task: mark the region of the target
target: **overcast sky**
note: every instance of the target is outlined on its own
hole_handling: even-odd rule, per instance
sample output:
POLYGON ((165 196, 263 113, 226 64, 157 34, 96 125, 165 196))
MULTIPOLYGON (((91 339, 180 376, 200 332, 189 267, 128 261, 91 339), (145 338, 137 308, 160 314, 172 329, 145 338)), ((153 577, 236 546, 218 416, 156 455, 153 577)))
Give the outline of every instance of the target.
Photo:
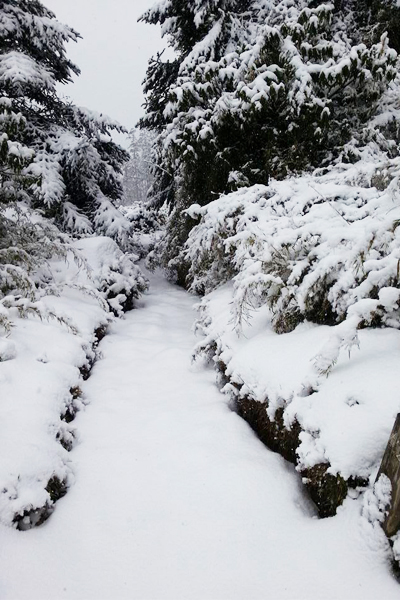
POLYGON ((143 113, 141 106, 143 99, 141 84, 145 76, 148 59, 165 45, 160 35, 159 27, 136 22, 138 17, 148 8, 155 4, 155 0, 42 0, 43 4, 53 11, 61 22, 66 23, 79 32, 83 38, 77 44, 69 43, 67 48, 69 58, 81 68, 81 74, 71 85, 63 86, 63 93, 71 98, 75 103, 107 114, 129 128, 133 127, 143 113))

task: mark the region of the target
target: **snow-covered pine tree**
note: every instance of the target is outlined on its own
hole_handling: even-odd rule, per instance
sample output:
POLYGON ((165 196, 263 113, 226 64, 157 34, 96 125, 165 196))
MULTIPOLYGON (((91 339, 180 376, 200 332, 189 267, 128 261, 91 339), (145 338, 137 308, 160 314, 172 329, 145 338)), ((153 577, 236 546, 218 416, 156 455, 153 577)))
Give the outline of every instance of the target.
MULTIPOLYGON (((168 112, 171 90, 175 87, 180 76, 187 68, 193 70, 199 60, 218 60, 226 53, 241 43, 240 34, 251 16, 250 8, 253 0, 194 0, 184 3, 178 0, 172 0, 167 2, 160 2, 142 16, 141 20, 153 24, 161 24, 163 34, 167 35, 177 57, 173 60, 163 61, 160 54, 150 60, 144 87, 146 98, 146 112, 140 126, 160 132, 172 121, 168 112)), ((166 168, 162 139, 156 145, 156 161, 158 166, 155 171, 156 176, 153 189, 153 204, 159 208, 166 202, 172 206, 175 204, 176 183, 171 171, 166 168)), ((196 168, 192 174, 192 178, 201 178, 201 168, 196 168)), ((204 169, 209 170, 208 157, 206 157, 204 169)))
POLYGON ((153 163, 152 152, 152 147, 155 136, 151 130, 134 128, 129 132, 129 160, 126 164, 123 171, 123 187, 124 191, 122 201, 123 205, 130 205, 134 203, 146 203, 149 190, 153 182, 152 167, 153 163))
POLYGON ((385 32, 387 32, 391 47, 400 53, 400 8, 395 0, 353 0, 348 3, 342 3, 341 8, 351 15, 351 19, 347 24, 349 28, 349 32, 354 42, 364 42, 377 43, 385 32))
MULTIPOLYGON (((194 222, 184 218, 183 211, 193 203, 205 205, 221 193, 257 183, 267 183, 270 177, 283 178, 290 174, 328 165, 339 156, 352 160, 347 143, 366 136, 366 125, 377 109, 380 98, 395 76, 396 53, 390 47, 385 32, 377 41, 368 35, 365 40, 356 39, 354 26, 357 4, 333 5, 299 0, 295 2, 254 0, 245 3, 228 0, 222 3, 193 0, 184 4, 167 0, 145 14, 146 21, 162 24, 164 33, 168 34, 178 55, 179 70, 175 81, 171 81, 168 92, 169 103, 161 107, 165 126, 158 139, 159 165, 170 175, 174 189, 173 209, 161 261, 178 272, 178 279, 183 283, 186 266, 176 257, 194 222)), ((148 104, 155 107, 156 99, 147 82, 148 104)))
MULTIPOLYGON (((179 69, 179 62, 177 59, 172 61, 162 61, 162 54, 158 53, 156 56, 150 59, 144 84, 144 92, 146 95, 146 112, 143 118, 139 122, 139 126, 144 129, 153 131, 159 134, 162 132, 167 123, 164 117, 164 111, 168 101, 169 88, 176 80, 179 69)), ((153 146, 154 173, 158 175, 154 178, 151 198, 149 200, 154 208, 159 209, 165 204, 173 205, 174 201, 174 185, 173 176, 162 167, 163 158, 161 148, 155 140, 153 146)))
POLYGON ((46 210, 48 215, 55 217, 58 224, 69 230, 86 233, 94 229, 122 240, 126 235, 126 224, 113 204, 122 195, 121 176, 122 165, 127 158, 127 153, 113 142, 110 134, 112 130, 122 131, 122 127, 108 118, 77 107, 58 97, 55 84, 69 82, 72 73, 79 73, 79 69, 66 57, 65 44, 70 40, 77 41, 79 34, 69 27, 58 22, 53 13, 43 6, 39 0, 9 0, 0 4, 0 130, 1 148, 0 159, 1 201, 21 200, 21 191, 32 206, 46 210))
MULTIPOLYGON (((216 153, 208 147, 202 157, 196 157, 198 161, 195 168, 186 173, 186 179, 182 178, 180 173, 175 171, 175 163, 166 158, 166 130, 171 131, 171 92, 178 86, 182 75, 186 70, 193 71, 197 63, 207 59, 211 61, 218 60, 239 42, 238 31, 243 29, 243 19, 251 17, 247 10, 251 3, 251 0, 197 0, 184 3, 174 0, 170 2, 160 2, 142 16, 142 20, 151 24, 161 23, 163 33, 169 37, 169 41, 175 52, 176 60, 163 62, 161 54, 150 61, 144 88, 146 96, 146 113, 140 124, 159 133, 155 143, 156 166, 154 170, 155 179, 152 192, 152 205, 159 208, 167 203, 172 211, 169 223, 170 234, 166 238, 161 261, 166 265, 170 258, 186 239, 192 224, 181 216, 182 196, 186 194, 185 188, 191 180, 194 188, 201 187, 205 193, 216 192, 210 182, 220 166, 212 163, 216 153)), ((178 267, 177 274, 178 281, 183 284, 184 276, 178 267)), ((174 144, 174 131, 170 141, 174 144)))

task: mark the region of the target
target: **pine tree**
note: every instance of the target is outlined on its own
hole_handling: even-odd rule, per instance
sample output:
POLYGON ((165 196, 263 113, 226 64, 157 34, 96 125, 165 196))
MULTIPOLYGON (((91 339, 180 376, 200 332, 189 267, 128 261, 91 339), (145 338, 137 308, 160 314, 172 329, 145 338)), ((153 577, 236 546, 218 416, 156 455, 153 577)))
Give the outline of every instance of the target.
POLYGON ((122 195, 121 176, 122 163, 127 159, 127 153, 113 142, 110 134, 112 130, 122 131, 121 126, 107 118, 77 107, 59 98, 55 86, 70 81, 72 73, 79 74, 79 70, 66 56, 65 45, 69 40, 77 41, 79 34, 69 27, 58 22, 53 13, 43 6, 39 0, 10 0, 0 3, 0 15, 2 26, 0 32, 0 143, 0 202, 18 201, 23 198, 34 207, 44 209, 47 215, 54 217, 60 226, 80 232, 89 232, 95 229, 121 237, 125 236, 121 217, 112 204, 122 195))
MULTIPOLYGON (((142 20, 148 23, 158 23, 162 25, 163 32, 168 35, 176 57, 174 61, 163 61, 160 54, 150 60, 144 87, 146 98, 146 114, 139 124, 143 127, 162 133, 171 122, 170 106, 171 100, 171 91, 177 86, 183 75, 191 79, 192 75, 186 75, 192 72, 198 62, 218 60, 240 42, 240 33, 251 17, 250 8, 251 0, 199 0, 183 3, 178 0, 158 4, 143 15, 142 20)), ((174 176, 174 168, 169 168, 165 161, 163 135, 155 145, 155 180, 153 188, 153 205, 160 208, 165 202, 172 207, 176 202, 175 195, 177 188, 174 176)), ((203 167, 199 165, 191 174, 194 187, 198 178, 203 179, 201 170, 210 171, 210 163, 207 151, 203 167)))
POLYGON ((350 16, 349 23, 349 33, 355 43, 363 42, 377 43, 386 31, 389 39, 390 46, 400 53, 400 8, 395 0, 353 0, 348 3, 341 2, 339 6, 344 13, 350 16))
POLYGON ((123 202, 124 205, 130 205, 134 203, 147 203, 148 194, 153 182, 152 168, 153 164, 152 151, 152 145, 155 136, 151 130, 133 128, 129 134, 129 159, 124 168, 123 189, 124 187, 123 202))
MULTIPOLYGON (((163 261, 166 265, 175 249, 179 249, 187 236, 191 223, 181 218, 182 196, 194 198, 190 189, 185 189, 190 181, 193 189, 201 188, 205 195, 217 192, 221 164, 213 162, 216 154, 207 146, 202 157, 196 156, 196 166, 191 170, 189 158, 192 147, 188 145, 186 177, 182 178, 180 172, 175 170, 175 161, 170 161, 166 156, 166 141, 167 130, 172 133, 171 144, 175 147, 175 132, 171 126, 174 121, 171 114, 171 102, 173 92, 179 85, 183 77, 191 80, 195 68, 198 62, 219 60, 224 54, 231 51, 240 41, 240 34, 247 25, 251 15, 249 10, 252 0, 199 0, 183 3, 177 0, 159 3, 141 18, 148 23, 160 23, 175 51, 176 59, 172 62, 163 62, 160 55, 150 61, 144 88, 146 95, 146 115, 141 121, 141 126, 156 130, 159 135, 155 143, 156 168, 154 170, 155 179, 152 192, 152 205, 159 208, 167 203, 172 210, 163 261)), ((183 284, 184 274, 178 274, 178 280, 183 284)))
POLYGON ((170 0, 160 2, 146 12, 140 19, 150 24, 160 24, 164 34, 171 36, 171 43, 178 56, 177 60, 180 64, 185 59, 189 62, 195 58, 196 54, 202 54, 208 59, 217 59, 225 53, 229 44, 233 41, 232 29, 235 25, 235 20, 251 16, 252 0, 192 0, 184 3, 179 0, 170 0))
MULTIPOLYGON (((159 165, 171 175, 170 186, 174 188, 173 208, 162 261, 178 271, 178 279, 183 282, 186 266, 175 259, 193 224, 182 212, 193 203, 206 205, 219 194, 257 183, 267 183, 271 177, 282 179, 289 174, 326 166, 336 159, 352 160, 357 145, 372 134, 366 126, 378 109, 380 99, 396 75, 396 53, 390 46, 382 27, 371 36, 355 29, 357 4, 340 6, 298 0, 294 2, 253 0, 245 3, 228 0, 222 2, 192 1, 184 3, 170 1, 159 4, 145 16, 148 21, 161 23, 178 54, 179 69, 176 78, 162 94, 170 99, 161 112, 165 125, 157 141, 159 165)), ((149 104, 156 106, 152 88, 148 85, 149 104)), ((156 174, 160 181, 165 175, 156 174)))

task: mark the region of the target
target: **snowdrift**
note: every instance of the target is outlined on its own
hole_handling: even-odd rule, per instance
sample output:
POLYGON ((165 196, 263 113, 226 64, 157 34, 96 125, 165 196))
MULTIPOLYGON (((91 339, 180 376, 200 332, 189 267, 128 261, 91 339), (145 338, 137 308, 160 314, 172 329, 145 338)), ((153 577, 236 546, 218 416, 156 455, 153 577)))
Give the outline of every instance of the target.
POLYGON ((135 263, 137 257, 122 253, 114 241, 107 237, 94 237, 71 242, 67 245, 65 257, 49 260, 45 267, 47 282, 37 289, 37 298, 31 299, 9 294, 0 300, 0 324, 2 328, 0 340, 0 379, 2 392, 0 406, 0 519, 3 524, 15 526, 20 529, 28 529, 43 522, 54 510, 54 502, 64 495, 74 479, 69 453, 78 437, 73 421, 77 412, 85 406, 85 400, 81 391, 82 380, 87 378, 97 355, 97 343, 105 334, 108 324, 125 310, 133 307, 134 300, 146 289, 147 282, 135 263))

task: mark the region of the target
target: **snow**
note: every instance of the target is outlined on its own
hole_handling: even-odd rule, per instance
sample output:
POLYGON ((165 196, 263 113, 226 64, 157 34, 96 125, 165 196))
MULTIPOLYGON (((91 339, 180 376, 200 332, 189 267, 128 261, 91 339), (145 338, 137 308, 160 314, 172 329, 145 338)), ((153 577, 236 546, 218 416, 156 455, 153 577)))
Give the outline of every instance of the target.
MULTIPOLYGON (((102 359, 96 362, 90 379, 82 385, 86 406, 73 422, 79 433, 79 441, 69 456, 69 467, 74 481, 65 497, 59 501, 52 517, 42 526, 24 533, 3 526, 1 530, 0 565, 0 589, 3 600, 80 599, 192 600, 276 599, 398 598, 398 585, 392 577, 387 563, 388 546, 381 529, 372 525, 376 515, 366 510, 361 497, 348 498, 335 518, 319 520, 303 493, 299 476, 283 459, 267 450, 244 422, 228 406, 227 398, 216 389, 213 371, 191 364, 189 358, 194 339, 191 331, 193 297, 153 275, 150 290, 139 308, 111 325, 109 334, 100 345, 102 359)), ((73 350, 55 340, 47 362, 37 362, 37 369, 47 370, 57 363, 65 379, 69 376, 60 359, 73 350)), ((377 502, 370 498, 369 505, 382 506, 382 491, 378 490, 377 502)), ((40 343, 34 355, 44 360, 40 343)), ((54 326, 48 325, 48 335, 54 335, 54 326)), ((34 337, 20 335, 29 344, 34 337)), ((34 328, 35 322, 27 321, 26 326, 34 328)), ((26 390, 33 388, 27 380, 26 390)))
POLYGON ((50 70, 44 67, 28 56, 20 52, 12 51, 7 53, 0 55, 0 82, 3 85, 10 81, 15 85, 32 84, 36 86, 40 85, 46 88, 52 89, 55 84, 54 78, 50 70))
MULTIPOLYGON (((298 450, 298 469, 304 469, 322 462, 330 462, 330 473, 339 473, 346 479, 352 476, 369 477, 376 474, 396 416, 400 409, 400 375, 397 366, 400 359, 400 331, 393 329, 365 329, 358 332, 358 346, 352 348, 350 353, 342 352, 336 355, 336 360, 328 377, 316 370, 315 356, 319 349, 326 351, 327 345, 337 327, 320 326, 307 322, 300 324, 292 332, 279 335, 274 332, 271 325, 271 313, 266 306, 259 309, 243 327, 243 334, 238 336, 233 327, 231 313, 233 284, 227 284, 207 295, 200 305, 199 330, 207 336, 197 344, 198 354, 216 340, 218 359, 227 365, 226 374, 234 381, 244 385, 239 395, 247 394, 261 402, 268 402, 268 414, 272 419, 277 408, 284 407, 284 420, 288 428, 296 419, 304 430, 298 450)), ((239 393, 228 384, 226 393, 239 393)))
POLYGON ((387 509, 390 505, 392 488, 391 481, 385 474, 381 474, 371 490, 368 490, 365 494, 364 499, 363 514, 371 523, 378 522, 383 522, 387 513, 387 509))
POLYGON ((193 205, 186 212, 193 217, 200 217, 198 225, 192 229, 182 254, 190 264, 189 279, 192 290, 207 293, 200 305, 198 328, 206 337, 198 345, 198 353, 217 347, 217 358, 227 366, 226 375, 241 387, 240 392, 231 384, 224 390, 235 397, 247 395, 265 404, 271 420, 279 407, 284 409, 283 417, 287 428, 297 421, 302 429, 298 453, 298 469, 303 470, 321 463, 329 463, 329 473, 350 477, 373 478, 376 474, 396 415, 400 410, 398 363, 400 352, 398 269, 399 263, 397 182, 393 179, 382 191, 370 183, 381 167, 368 158, 368 151, 363 160, 353 165, 335 166, 323 174, 304 175, 271 182, 268 186, 257 185, 224 195, 206 206, 193 205))
POLYGON ((1 340, 3 344, 13 344, 13 351, 9 360, 0 363, 1 402, 0 417, 0 451, 2 458, 0 465, 0 523, 11 525, 15 515, 41 507, 49 501, 49 495, 45 490, 48 481, 55 475, 62 481, 71 479, 70 456, 57 439, 57 434, 72 435, 73 428, 59 420, 71 403, 70 389, 81 384, 79 367, 87 362, 86 351, 90 351, 93 340, 93 331, 101 324, 107 322, 105 313, 94 299, 72 290, 61 297, 46 297, 41 301, 61 317, 65 312, 79 329, 79 334, 75 335, 65 326, 54 319, 42 320, 37 318, 15 319, 11 340, 1 340))
POLYGON ((6 335, 0 337, 0 384, 1 388, 0 425, 0 523, 11 526, 16 517, 53 504, 46 486, 54 476, 70 485, 73 481, 70 456, 66 448, 61 445, 60 440, 69 448, 74 443, 77 435, 74 425, 60 419, 67 411, 74 412, 83 406, 85 399, 80 393, 83 381, 80 368, 88 369, 95 359, 95 331, 100 327, 106 327, 113 319, 110 308, 117 314, 122 314, 122 305, 132 293, 136 298, 146 286, 146 281, 135 262, 137 257, 123 253, 112 239, 104 236, 72 241, 66 247, 66 255, 62 259, 52 258, 43 269, 47 284, 36 292, 38 297, 35 301, 11 296, 0 298, 0 326, 6 335))

